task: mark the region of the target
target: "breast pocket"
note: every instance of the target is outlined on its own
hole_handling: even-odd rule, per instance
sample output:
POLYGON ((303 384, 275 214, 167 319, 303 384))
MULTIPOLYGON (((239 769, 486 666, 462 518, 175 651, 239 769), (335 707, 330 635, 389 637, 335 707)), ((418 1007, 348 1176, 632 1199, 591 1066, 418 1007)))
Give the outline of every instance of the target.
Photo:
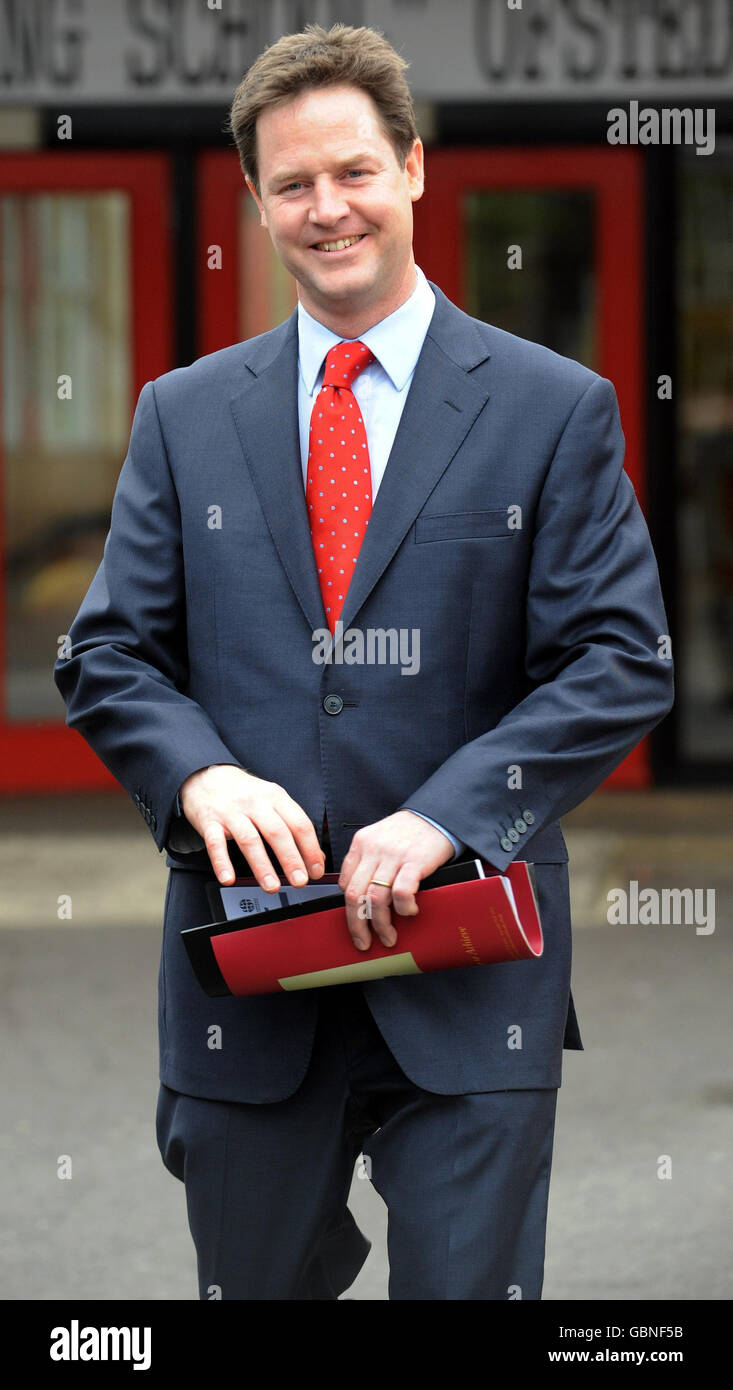
POLYGON ((415 543, 421 543, 469 538, 499 538, 511 539, 518 533, 509 526, 510 515, 507 509, 463 512, 444 514, 424 515, 417 517, 415 525, 415 543))

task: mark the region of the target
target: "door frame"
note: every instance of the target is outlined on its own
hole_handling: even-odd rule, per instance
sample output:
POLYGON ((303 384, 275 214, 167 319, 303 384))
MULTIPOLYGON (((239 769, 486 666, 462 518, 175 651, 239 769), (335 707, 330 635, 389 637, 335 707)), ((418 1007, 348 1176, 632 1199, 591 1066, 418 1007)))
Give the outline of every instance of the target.
POLYGON ((230 150, 207 149, 198 153, 196 169, 196 238, 199 249, 196 290, 197 298, 197 357, 239 342, 239 201, 243 193, 250 197, 237 156, 230 150), (216 253, 216 249, 220 250, 221 260, 217 269, 209 268, 209 256, 216 253))
MULTIPOLYGON (((146 382, 172 367, 171 274, 169 240, 172 220, 169 212, 172 189, 168 156, 160 153, 119 151, 90 154, 73 152, 36 153, 20 152, 3 153, 0 163, 0 195, 22 193, 124 192, 130 196, 130 238, 128 246, 131 294, 131 380, 129 410, 131 422, 138 395, 146 382)), ((112 775, 78 732, 65 726, 62 701, 57 719, 7 722, 5 714, 6 633, 5 564, 0 562, 0 793, 38 792, 118 786, 112 775)), ((5 556, 4 488, 0 487, 0 555, 5 556)), ((0 428, 0 481, 3 467, 2 432, 0 428)), ((53 653, 49 653, 49 682, 52 678, 53 653)))
POLYGON ((589 190, 596 195, 595 256, 598 272, 598 371, 614 383, 628 440, 625 466, 642 505, 646 494, 643 460, 644 330, 643 273, 644 235, 642 155, 636 150, 556 146, 544 148, 463 149, 448 147, 426 152, 426 190, 415 210, 415 256, 424 271, 461 308, 465 302, 461 197, 465 191, 509 189, 589 190))

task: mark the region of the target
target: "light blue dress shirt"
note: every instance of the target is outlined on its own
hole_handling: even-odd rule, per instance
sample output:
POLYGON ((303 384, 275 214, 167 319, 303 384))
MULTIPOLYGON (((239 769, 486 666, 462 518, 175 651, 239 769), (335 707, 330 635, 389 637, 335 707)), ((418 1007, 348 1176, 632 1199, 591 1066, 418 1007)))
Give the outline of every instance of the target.
MULTIPOLYGON (((416 285, 408 299, 393 312, 364 333, 359 338, 374 354, 375 360, 362 369, 352 387, 364 420, 371 468, 372 500, 376 497, 389 457, 402 412, 435 305, 435 297, 422 271, 416 266, 416 285)), ((299 363, 298 388, 298 408, 303 486, 306 487, 309 431, 312 409, 322 384, 326 355, 334 345, 344 340, 313 317, 299 301, 298 307, 299 363)), ((456 859, 467 847, 436 821, 415 811, 444 834, 453 845, 456 859)))

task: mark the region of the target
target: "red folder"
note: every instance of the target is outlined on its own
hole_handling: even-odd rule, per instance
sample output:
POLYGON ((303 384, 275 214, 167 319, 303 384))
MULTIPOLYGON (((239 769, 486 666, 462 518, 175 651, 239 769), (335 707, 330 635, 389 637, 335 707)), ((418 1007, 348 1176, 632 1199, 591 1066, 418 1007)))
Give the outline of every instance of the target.
MULTIPOLYGON (((450 865, 425 880, 415 897, 420 911, 414 918, 391 915, 398 937, 394 947, 385 947, 374 934, 368 951, 360 951, 353 943, 347 928, 343 894, 317 898, 311 902, 183 930, 181 934, 198 980, 209 997, 285 992, 393 976, 539 957, 544 949, 541 926, 529 865, 524 860, 510 864, 504 877, 476 860, 472 865, 450 865), (454 881, 460 868, 462 881, 454 881)), ((236 882, 253 886, 255 879, 242 879, 236 882)))

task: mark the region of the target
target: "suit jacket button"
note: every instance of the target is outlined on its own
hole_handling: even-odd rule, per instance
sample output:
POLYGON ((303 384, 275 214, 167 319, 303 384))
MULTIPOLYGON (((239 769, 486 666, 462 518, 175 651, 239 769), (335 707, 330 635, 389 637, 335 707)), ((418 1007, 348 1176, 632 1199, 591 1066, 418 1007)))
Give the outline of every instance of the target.
POLYGON ((515 829, 521 833, 525 833, 527 829, 527 823, 521 817, 516 819, 514 823, 515 829))
POLYGON ((535 821, 535 817, 533 813, 529 810, 524 810, 522 813, 522 817, 526 824, 531 826, 535 821))
POLYGON ((519 842, 519 834, 512 826, 507 832, 507 837, 513 845, 519 842))
POLYGON ((323 708, 329 715, 337 715, 342 711, 344 703, 342 697, 336 694, 332 694, 325 697, 323 701, 323 708))
POLYGON ((514 847, 511 841, 505 835, 500 842, 502 849, 508 852, 512 851, 514 847))

